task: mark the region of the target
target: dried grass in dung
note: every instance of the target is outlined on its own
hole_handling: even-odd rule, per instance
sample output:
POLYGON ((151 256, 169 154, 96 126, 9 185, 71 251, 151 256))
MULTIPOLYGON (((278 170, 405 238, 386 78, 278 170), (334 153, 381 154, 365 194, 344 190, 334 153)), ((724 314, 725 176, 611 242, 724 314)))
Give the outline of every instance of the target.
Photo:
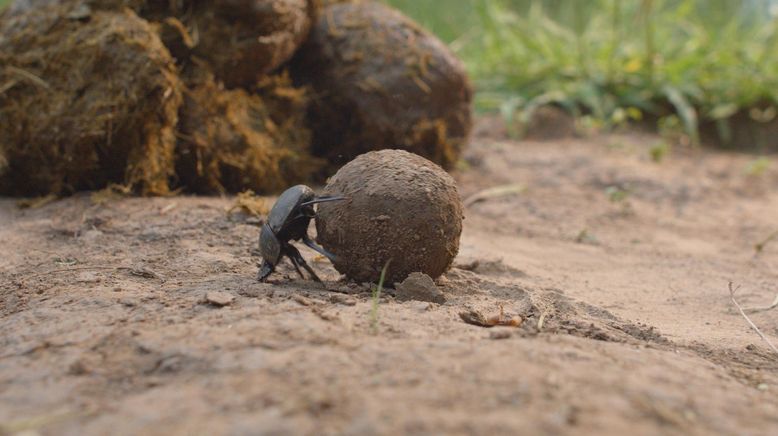
POLYGON ((290 59, 299 46, 308 35, 311 25, 311 6, 309 0, 220 0, 212 7, 204 8, 202 13, 192 18, 200 33, 200 40, 195 49, 195 53, 208 60, 218 77, 229 87, 254 85, 258 77, 271 72, 290 59))
POLYGON ((51 3, 71 3, 83 9, 119 11, 128 8, 159 26, 162 39, 173 55, 182 63, 186 63, 190 54, 205 59, 218 78, 231 88, 253 86, 260 77, 271 72, 289 60, 308 35, 313 18, 319 6, 319 0, 148 0, 17 0, 9 8, 15 13, 23 13, 51 3))
POLYGON ((367 151, 388 148, 401 148, 421 155, 447 168, 455 164, 470 132, 472 91, 462 64, 443 43, 397 11, 379 3, 369 2, 331 4, 323 8, 309 38, 292 61, 292 72, 297 82, 312 85, 315 95, 309 113, 309 120, 314 133, 313 148, 315 154, 327 157, 331 162, 342 164, 367 151))
POLYGON ((184 63, 191 54, 205 60, 218 79, 229 88, 254 86, 261 77, 273 71, 290 59, 299 46, 308 35, 318 0, 220 0, 216 1, 184 0, 178 2, 130 0, 103 0, 94 2, 104 5, 133 3, 134 8, 143 16, 160 24, 163 41, 179 60, 184 63))
POLYGON ((292 87, 290 79, 285 74, 267 77, 259 83, 256 94, 241 89, 225 90, 208 71, 200 69, 186 79, 188 85, 181 114, 180 135, 176 168, 180 183, 187 189, 198 193, 239 192, 249 188, 258 193, 277 192, 291 185, 308 181, 324 164, 309 154, 310 132, 304 124, 307 102, 304 90, 292 87))
POLYGON ((181 99, 180 84, 172 58, 150 25, 129 10, 115 12, 84 9, 79 2, 62 2, 15 14, 8 12, 0 17, 0 125, 0 152, 8 162, 6 172, 0 176, 0 192, 5 194, 28 195, 71 192, 76 190, 101 188, 111 182, 131 184, 141 194, 165 194, 174 169, 175 128, 181 99))

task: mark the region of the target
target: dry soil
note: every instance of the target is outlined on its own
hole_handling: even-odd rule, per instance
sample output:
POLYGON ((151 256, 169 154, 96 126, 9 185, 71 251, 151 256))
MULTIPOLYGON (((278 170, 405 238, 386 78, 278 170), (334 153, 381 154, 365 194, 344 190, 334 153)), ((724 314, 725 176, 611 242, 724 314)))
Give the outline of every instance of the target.
MULTIPOLYGON (((776 434, 778 427, 778 359, 733 308, 726 285, 731 281, 741 286, 737 296, 744 306, 766 306, 778 295, 778 239, 754 248, 778 229, 778 166, 759 171, 753 156, 705 150, 677 150, 657 164, 648 157, 656 136, 633 134, 518 142, 490 134, 492 125, 482 120, 479 133, 466 153, 466 164, 454 174, 467 205, 462 244, 452 270, 438 280, 434 303, 414 300, 411 290, 430 283, 421 280, 396 297, 386 289, 373 319, 369 287, 341 282, 335 269, 303 247, 302 251, 326 283, 301 281, 287 262, 265 283, 255 282, 258 228, 249 220, 226 214, 233 198, 124 198, 99 202, 85 194, 23 211, 12 198, 0 202, 0 433, 51 434, 517 434, 776 434), (520 327, 479 328, 462 320, 497 316, 502 306, 505 319, 521 319, 520 327)), ((750 315, 768 337, 778 343, 778 309, 750 315)))

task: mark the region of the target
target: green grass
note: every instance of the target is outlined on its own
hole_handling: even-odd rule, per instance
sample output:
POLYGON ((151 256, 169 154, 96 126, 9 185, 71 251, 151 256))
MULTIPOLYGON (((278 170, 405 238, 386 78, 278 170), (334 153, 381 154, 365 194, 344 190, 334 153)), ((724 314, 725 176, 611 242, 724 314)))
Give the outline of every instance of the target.
POLYGON ((555 104, 600 126, 614 126, 629 120, 647 117, 660 120, 663 126, 677 126, 687 142, 697 142, 700 122, 716 123, 724 133, 727 119, 739 113, 760 123, 774 119, 778 105, 778 2, 771 0, 476 0, 448 2, 442 11, 437 0, 387 0, 440 35, 464 60, 478 88, 477 107, 482 110, 500 111, 508 118, 526 118, 535 108, 547 104, 555 104))
POLYGON ((378 333, 379 321, 379 311, 380 299, 384 284, 386 273, 392 260, 388 260, 382 269, 378 284, 373 288, 371 302, 370 321, 371 331, 374 335, 378 333))
MULTIPOLYGON (((385 0, 402 10, 448 42, 463 59, 477 86, 476 107, 482 111, 500 111, 510 122, 528 120, 535 109, 546 104, 557 105, 582 118, 583 125, 608 128, 632 120, 646 118, 656 121, 660 130, 679 132, 682 142, 697 143, 700 123, 714 124, 724 138, 729 132, 728 120, 736 115, 754 122, 770 122, 778 116, 778 0, 456 0, 385 0)), ((11 1, 0 0, 0 8, 11 1)))

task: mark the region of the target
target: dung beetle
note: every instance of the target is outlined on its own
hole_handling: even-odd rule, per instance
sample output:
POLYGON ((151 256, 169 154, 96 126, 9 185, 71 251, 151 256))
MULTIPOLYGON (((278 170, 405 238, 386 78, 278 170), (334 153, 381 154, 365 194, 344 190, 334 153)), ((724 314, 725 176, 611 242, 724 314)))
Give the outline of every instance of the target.
POLYGON ((290 241, 302 240, 304 244, 333 261, 335 256, 314 243, 308 235, 307 230, 311 219, 315 218, 314 204, 319 203, 344 200, 346 197, 317 197, 310 187, 303 185, 295 185, 282 193, 270 211, 267 221, 262 226, 259 239, 259 247, 263 260, 258 275, 258 280, 263 281, 273 272, 283 256, 288 257, 299 275, 304 278, 300 269, 300 265, 310 274, 315 281, 321 281, 304 259, 297 248, 292 245, 290 241))

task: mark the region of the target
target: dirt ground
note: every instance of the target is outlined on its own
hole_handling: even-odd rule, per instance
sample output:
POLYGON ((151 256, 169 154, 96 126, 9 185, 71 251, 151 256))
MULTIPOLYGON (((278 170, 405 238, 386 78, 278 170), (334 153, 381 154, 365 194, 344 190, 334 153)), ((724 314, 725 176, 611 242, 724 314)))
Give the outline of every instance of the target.
MULTIPOLYGON (((233 198, 128 198, 96 203, 86 194, 21 211, 13 199, 0 199, 0 434, 517 434, 776 434, 778 430, 778 358, 735 311, 726 286, 730 280, 741 286, 736 296, 744 306, 768 306, 778 293, 778 239, 754 248, 778 229, 778 165, 761 172, 747 169, 755 157, 707 150, 677 150, 657 165, 648 154, 657 137, 638 134, 616 134, 589 138, 514 142, 489 133, 492 124, 483 120, 462 168, 455 175, 467 207, 461 249, 454 268, 437 282, 445 302, 405 301, 388 289, 379 303, 377 326, 372 323, 370 288, 341 281, 334 269, 307 249, 301 250, 326 283, 300 281, 286 264, 266 284, 255 282, 258 229, 250 220, 226 214, 233 198), (485 328, 463 323, 460 311, 497 315, 501 305, 507 316, 522 317, 522 326, 485 328)), ((750 315, 768 337, 778 343, 778 308, 750 315)))

